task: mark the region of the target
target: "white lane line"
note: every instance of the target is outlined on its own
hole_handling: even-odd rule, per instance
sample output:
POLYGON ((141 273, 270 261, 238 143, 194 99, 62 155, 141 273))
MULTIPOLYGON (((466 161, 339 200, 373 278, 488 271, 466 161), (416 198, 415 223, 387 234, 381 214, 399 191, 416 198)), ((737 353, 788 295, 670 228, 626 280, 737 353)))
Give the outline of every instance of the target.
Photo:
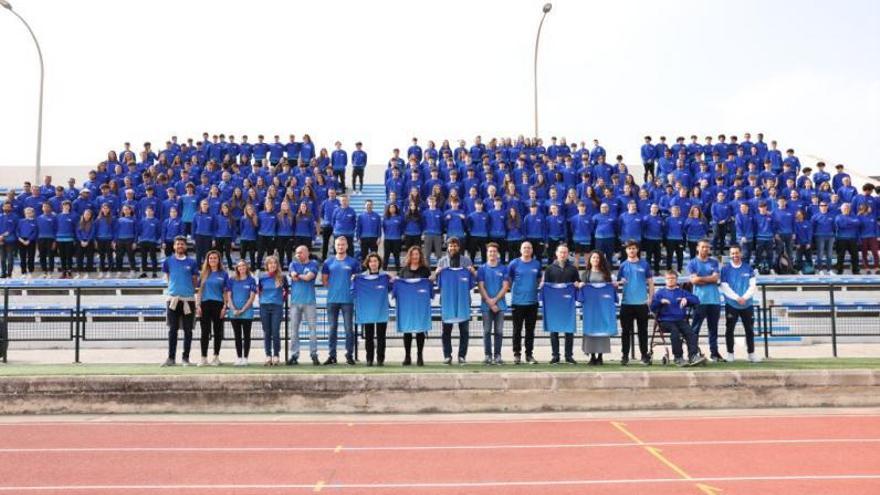
MULTIPOLYGON (((58 421, 34 421, 20 422, 0 420, 0 427, 37 426, 66 426, 71 425, 110 426, 116 425, 123 426, 230 426, 349 426, 428 425, 435 426, 447 424, 454 425, 468 424, 483 425, 580 423, 607 423, 613 417, 594 418, 501 419, 471 420, 452 420, 440 419, 420 421, 412 420, 390 421, 298 421, 294 419, 281 419, 273 421, 253 421, 245 419, 241 421, 203 421, 199 420, 185 421, 178 420, 166 421, 160 418, 154 421, 120 421, 109 419, 58 421)), ((794 415, 753 415, 731 416, 654 416, 650 417, 624 416, 618 419, 629 421, 693 421, 771 419, 823 419, 862 418, 869 419, 880 418, 880 414, 796 414, 794 415)))
MULTIPOLYGON (((289 447, 280 446, 226 447, 57 447, 35 448, 0 448, 0 454, 47 453, 137 453, 141 452, 190 453, 212 453, 217 452, 240 453, 263 452, 334 452, 426 451, 477 450, 508 450, 618 448, 641 447, 631 442, 599 442, 597 443, 547 444, 446 445, 400 446, 354 446, 344 447, 339 445, 332 447, 311 446, 289 447)), ((880 438, 854 438, 850 439, 793 439, 680 441, 650 442, 650 446, 711 446, 734 445, 796 445, 880 443, 880 438)))
MULTIPOLYGON (((659 484, 688 484, 696 482, 757 482, 780 481, 839 481, 862 480, 880 480, 880 473, 874 474, 781 476, 711 477, 685 479, 681 478, 557 480, 524 481, 449 482, 445 483, 331 483, 322 485, 323 490, 370 489, 443 489, 548 486, 630 485, 659 484)), ((280 484, 198 484, 150 485, 55 485, 33 486, 0 486, 0 492, 17 491, 93 491, 154 490, 159 491, 178 490, 252 490, 293 489, 314 490, 315 484, 280 484)))

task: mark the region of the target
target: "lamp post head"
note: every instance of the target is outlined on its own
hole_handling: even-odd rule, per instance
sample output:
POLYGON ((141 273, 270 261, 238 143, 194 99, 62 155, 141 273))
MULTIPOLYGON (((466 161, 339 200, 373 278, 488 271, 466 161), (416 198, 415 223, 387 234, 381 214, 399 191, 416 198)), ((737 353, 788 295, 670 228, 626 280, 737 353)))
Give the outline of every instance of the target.
POLYGON ((12 10, 12 6, 8 0, 0 0, 0 6, 1 6, 9 10, 12 10))
MULTIPOLYGON (((543 7, 543 13, 549 13, 552 8, 552 4, 548 2, 543 7)), ((5 0, 0 0, 0 2, 5 2, 5 0)))

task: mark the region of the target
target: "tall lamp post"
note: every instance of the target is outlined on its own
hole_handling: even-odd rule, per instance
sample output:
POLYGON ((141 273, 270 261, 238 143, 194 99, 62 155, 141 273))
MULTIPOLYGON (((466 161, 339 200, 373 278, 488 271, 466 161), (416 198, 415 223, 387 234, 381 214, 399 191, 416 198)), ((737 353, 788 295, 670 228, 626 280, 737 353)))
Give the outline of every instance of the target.
POLYGON ((538 76, 537 69, 539 44, 542 27, 547 14, 552 10, 552 4, 548 2, 542 7, 543 14, 538 28, 535 45, 534 64, 534 137, 539 138, 538 111, 538 76))
POLYGON ((40 80, 39 99, 38 116, 37 139, 36 159, 35 184, 40 184, 41 168, 41 152, 42 130, 43 106, 44 70, 44 64, 43 57, 40 45, 32 29, 25 19, 14 10, 11 4, 8 0, 0 0, 0 6, 8 10, 18 18, 25 26, 32 37, 38 53, 40 65, 40 80))

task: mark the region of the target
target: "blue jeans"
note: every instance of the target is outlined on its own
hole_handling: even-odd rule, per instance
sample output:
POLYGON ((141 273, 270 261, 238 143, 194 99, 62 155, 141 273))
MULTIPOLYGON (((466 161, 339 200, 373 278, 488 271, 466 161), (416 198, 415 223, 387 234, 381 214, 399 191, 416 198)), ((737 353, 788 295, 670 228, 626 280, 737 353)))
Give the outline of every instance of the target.
POLYGON ((815 237, 816 251, 816 270, 830 270, 833 251, 833 238, 829 237, 820 237, 815 237))
POLYGON ((708 330, 710 353, 712 355, 718 355, 718 327, 720 316, 720 305, 716 304, 700 304, 696 306, 693 315, 693 320, 691 324, 691 328, 695 336, 698 338, 700 329, 704 320, 708 321, 708 330))
POLYGON ((483 338, 484 352, 486 357, 500 359, 503 341, 503 333, 504 311, 493 313, 490 309, 482 310, 483 338))
POLYGON ((283 313, 283 306, 278 304, 262 304, 259 306, 260 314, 260 318, 264 334, 264 349, 267 357, 278 357, 280 354, 281 343, 280 342, 280 329, 283 313))
POLYGON ((793 234, 779 234, 779 239, 777 242, 777 256, 784 252, 790 260, 793 260, 794 253, 793 250, 793 234))
POLYGON ((353 314, 353 303, 327 303, 327 314, 329 322, 329 358, 336 358, 337 354, 338 328, 338 319, 340 311, 342 312, 345 335, 345 348, 347 357, 353 357, 354 349, 353 314))

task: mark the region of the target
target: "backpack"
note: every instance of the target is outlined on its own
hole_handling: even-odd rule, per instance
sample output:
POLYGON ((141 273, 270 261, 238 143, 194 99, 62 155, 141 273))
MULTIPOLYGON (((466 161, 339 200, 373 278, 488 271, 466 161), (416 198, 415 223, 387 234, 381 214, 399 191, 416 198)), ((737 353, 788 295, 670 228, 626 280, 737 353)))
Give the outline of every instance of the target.
POLYGON ((776 274, 781 275, 788 275, 793 273, 793 266, 791 261, 786 252, 782 251, 779 255, 776 263, 775 270, 776 274))

